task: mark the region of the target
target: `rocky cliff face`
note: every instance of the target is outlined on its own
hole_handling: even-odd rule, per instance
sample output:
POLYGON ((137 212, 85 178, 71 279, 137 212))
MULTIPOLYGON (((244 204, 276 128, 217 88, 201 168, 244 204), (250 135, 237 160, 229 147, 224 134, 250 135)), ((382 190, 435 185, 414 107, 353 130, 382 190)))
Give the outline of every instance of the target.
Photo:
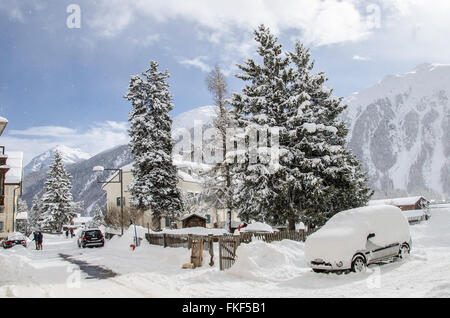
POLYGON ((344 102, 349 106, 343 116, 349 128, 348 146, 367 169, 372 187, 379 192, 379 196, 411 195, 415 194, 424 195, 434 198, 450 198, 450 65, 422 64, 411 72, 404 74, 388 76, 375 85, 349 97, 344 102))

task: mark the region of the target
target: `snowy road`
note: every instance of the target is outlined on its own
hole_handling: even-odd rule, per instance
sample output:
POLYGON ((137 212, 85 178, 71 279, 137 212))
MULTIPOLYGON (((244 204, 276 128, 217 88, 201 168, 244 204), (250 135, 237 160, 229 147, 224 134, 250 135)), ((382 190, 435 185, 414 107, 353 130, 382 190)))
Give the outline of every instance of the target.
POLYGON ((36 251, 31 245, 27 249, 18 246, 8 250, 0 250, 0 296, 5 297, 280 297, 450 297, 450 209, 432 209, 432 218, 427 222, 411 226, 413 249, 409 260, 370 266, 368 273, 343 275, 313 273, 304 261, 303 244, 287 240, 270 244, 259 242, 241 245, 238 250, 239 259, 232 268, 224 272, 219 271, 215 260, 216 267, 209 267, 206 260, 203 267, 193 270, 182 270, 181 265, 189 261, 189 250, 181 248, 174 249, 148 245, 146 241, 134 252, 129 249, 130 237, 114 238, 103 248, 79 249, 74 239, 67 239, 61 236, 46 236, 43 251, 36 251))

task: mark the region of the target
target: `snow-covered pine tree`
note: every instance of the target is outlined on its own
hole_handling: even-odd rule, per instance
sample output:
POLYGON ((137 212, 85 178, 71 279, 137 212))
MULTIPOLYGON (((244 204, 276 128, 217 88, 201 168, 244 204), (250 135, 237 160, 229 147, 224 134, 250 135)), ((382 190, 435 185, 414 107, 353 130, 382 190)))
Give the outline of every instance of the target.
POLYGON ((42 200, 42 207, 40 221, 41 226, 44 230, 61 232, 63 224, 70 224, 71 220, 76 216, 71 190, 70 175, 65 170, 62 158, 58 151, 55 151, 54 160, 50 168, 45 185, 42 200))
POLYGON ((91 222, 91 226, 96 227, 102 226, 105 225, 105 218, 104 214, 102 210, 98 204, 96 204, 94 208, 93 218, 91 222))
POLYGON ((209 151, 213 150, 221 153, 221 160, 215 163, 214 167, 205 175, 205 180, 203 196, 210 207, 216 211, 223 209, 227 211, 225 228, 231 233, 231 224, 233 204, 232 191, 231 169, 230 164, 226 161, 227 147, 227 130, 233 126, 233 121, 226 103, 227 87, 226 78, 217 64, 208 75, 206 79, 206 83, 217 107, 217 115, 213 121, 213 126, 219 133, 218 139, 215 135, 214 140, 208 140, 209 147, 209 151))
POLYGON ((173 109, 172 97, 169 91, 169 86, 166 80, 169 76, 168 71, 162 72, 158 71, 158 62, 151 61, 150 68, 142 74, 144 79, 137 75, 131 77, 128 93, 123 97, 132 102, 132 109, 129 115, 130 126, 129 130, 130 140, 129 145, 134 161, 132 170, 133 179, 129 187, 131 195, 131 204, 136 208, 142 211, 150 209, 153 217, 153 226, 155 230, 160 230, 161 216, 165 215, 174 218, 182 212, 182 204, 181 193, 177 186, 178 180, 176 167, 173 165, 172 158, 173 142, 171 136, 171 129, 172 121, 168 113, 173 109))
POLYGON ((29 231, 29 226, 28 219, 19 219, 18 216, 23 216, 25 212, 26 213, 28 218, 29 212, 29 210, 26 201, 23 200, 19 198, 18 200, 16 214, 16 230, 26 235, 28 235, 29 231))
POLYGON ((244 72, 235 76, 249 83, 242 90, 240 94, 234 93, 230 100, 238 127, 245 128, 249 135, 258 136, 253 140, 247 140, 246 143, 248 151, 241 162, 235 159, 233 170, 233 182, 235 182, 234 201, 234 207, 237 211, 240 218, 246 221, 253 219, 262 221, 269 220, 273 221, 286 214, 289 207, 280 203, 285 201, 280 197, 283 193, 284 184, 288 177, 283 161, 288 140, 285 127, 287 119, 286 112, 290 99, 288 85, 292 80, 292 69, 288 67, 290 61, 288 57, 282 55, 282 47, 274 36, 263 24, 254 33, 259 46, 257 52, 263 64, 258 63, 252 59, 248 59, 244 65, 237 65, 244 72), (267 141, 264 145, 262 135, 274 126, 279 128, 280 165, 273 171, 268 168, 267 163, 258 153, 257 160, 252 160, 258 152, 259 148, 268 147, 267 141))
POLYGON ((40 228, 40 224, 39 223, 42 207, 42 203, 40 199, 37 194, 33 197, 32 204, 32 205, 29 212, 28 221, 30 226, 32 230, 36 230, 40 228))
POLYGON ((291 148, 299 153, 292 157, 297 159, 295 164, 301 167, 301 183, 304 187, 303 191, 295 191, 294 199, 298 211, 297 216, 301 216, 302 221, 309 224, 322 225, 333 215, 339 211, 364 205, 370 199, 371 191, 366 185, 367 180, 358 162, 346 148, 346 136, 348 131, 343 121, 338 118, 346 106, 342 104, 342 98, 332 97, 332 90, 325 85, 327 79, 323 72, 312 74, 313 63, 310 59, 310 52, 297 41, 294 52, 289 54, 291 59, 296 66, 296 81, 292 91, 309 96, 308 100, 297 117, 293 116, 291 129, 297 133, 291 148))

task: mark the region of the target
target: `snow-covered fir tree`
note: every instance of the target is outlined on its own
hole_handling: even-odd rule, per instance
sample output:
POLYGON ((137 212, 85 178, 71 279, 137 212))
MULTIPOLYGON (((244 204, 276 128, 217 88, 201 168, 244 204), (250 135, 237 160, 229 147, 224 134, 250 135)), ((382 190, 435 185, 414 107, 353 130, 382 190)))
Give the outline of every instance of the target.
POLYGON ((44 192, 42 198, 42 205, 39 222, 43 230, 61 232, 63 224, 69 224, 76 215, 76 210, 79 209, 79 204, 73 202, 73 198, 71 192, 71 188, 70 175, 65 170, 61 155, 56 151, 54 156, 54 160, 51 166, 45 183, 44 192))
MULTIPOLYGON (((348 208, 364 205, 370 197, 371 192, 366 186, 367 180, 358 163, 345 147, 346 127, 338 117, 345 108, 340 99, 332 96, 332 90, 325 86, 326 78, 324 73, 312 74, 313 64, 308 50, 297 42, 295 50, 284 55, 276 39, 267 28, 261 25, 255 33, 258 44, 258 53, 263 61, 261 65, 251 59, 238 67, 245 72, 237 76, 250 83, 244 87, 241 94, 234 94, 231 103, 237 116, 237 122, 248 130, 269 127, 279 127, 279 143, 280 151, 279 164, 275 170, 268 173, 264 163, 249 164, 248 159, 234 168, 236 186, 235 197, 235 206, 243 220, 253 219, 265 221, 272 224, 288 224, 290 229, 294 229, 296 222, 301 221, 311 224, 320 225, 335 213, 348 208)), ((248 152, 251 152, 253 146, 247 141, 248 152)))
POLYGON ((280 127, 280 140, 279 144, 281 157, 283 156, 287 141, 286 131, 282 128, 286 126, 286 109, 289 98, 288 84, 292 79, 292 70, 288 68, 290 59, 282 54, 282 47, 278 44, 276 39, 265 26, 261 25, 255 32, 255 39, 259 45, 257 51, 262 61, 262 65, 249 58, 244 65, 237 65, 244 72, 236 76, 248 83, 242 90, 240 94, 234 93, 230 100, 237 125, 245 129, 249 135, 258 131, 262 134, 259 141, 247 141, 247 152, 244 158, 236 159, 233 169, 233 180, 235 184, 234 199, 234 206, 238 213, 240 218, 244 220, 266 220, 276 215, 284 215, 287 207, 278 203, 285 201, 281 198, 286 171, 280 159, 281 166, 275 171, 268 169, 267 163, 262 156, 257 156, 257 160, 250 161, 250 156, 258 152, 258 148, 268 147, 267 140, 265 145, 262 136, 269 128, 280 127))
POLYGON ((40 226, 39 222, 42 208, 42 203, 40 199, 37 194, 33 197, 32 204, 32 205, 29 211, 28 220, 28 222, 30 226, 33 230, 37 230, 40 226))
POLYGON ((18 200, 16 214, 16 231, 20 232, 26 235, 28 235, 29 231, 29 226, 28 219, 26 218, 19 219, 18 216, 22 216, 22 217, 26 215, 28 218, 29 212, 29 210, 26 201, 23 200, 19 198, 18 200))
POLYGON ((159 71, 157 62, 151 60, 150 69, 143 73, 143 78, 137 75, 131 77, 128 93, 123 97, 132 102, 132 109, 129 115, 130 126, 129 130, 130 140, 129 145, 134 161, 132 170, 133 179, 129 187, 131 195, 131 204, 136 208, 143 211, 150 209, 153 217, 153 228, 159 231, 161 215, 166 215, 173 219, 182 212, 182 204, 181 193, 177 186, 178 180, 176 167, 173 165, 172 158, 173 142, 171 136, 171 129, 172 121, 168 113, 173 109, 172 97, 169 91, 169 86, 166 81, 169 76, 167 71, 163 72, 159 71))
POLYGON ((91 222, 90 223, 91 226, 96 227, 97 227, 105 225, 105 216, 102 210, 98 204, 96 204, 94 208, 93 214, 93 218, 91 222))
POLYGON ((293 164, 293 168, 300 167, 299 173, 300 187, 294 187, 293 196, 294 205, 298 209, 295 221, 302 221, 309 224, 321 225, 336 213, 342 210, 365 205, 373 192, 366 186, 367 179, 358 162, 346 148, 346 138, 348 131, 343 121, 337 118, 347 106, 342 104, 342 98, 332 97, 332 89, 325 85, 327 79, 324 73, 311 74, 314 64, 311 60, 309 51, 297 41, 294 52, 290 52, 289 55, 296 67, 295 72, 295 81, 292 87, 292 96, 307 95, 307 101, 299 105, 299 109, 292 108, 293 113, 289 122, 290 136, 295 136, 291 145, 293 164))

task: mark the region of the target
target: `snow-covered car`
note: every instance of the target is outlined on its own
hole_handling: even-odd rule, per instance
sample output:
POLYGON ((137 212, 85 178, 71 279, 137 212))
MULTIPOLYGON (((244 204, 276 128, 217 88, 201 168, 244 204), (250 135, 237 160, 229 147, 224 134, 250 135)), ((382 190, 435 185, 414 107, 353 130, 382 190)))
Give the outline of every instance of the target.
POLYGON ((320 229, 308 237, 305 243, 305 259, 315 272, 322 272, 335 271, 339 272, 351 270, 357 272, 361 272, 370 264, 385 261, 396 258, 405 258, 410 252, 412 244, 408 220, 399 208, 390 205, 363 207, 340 212, 335 215, 320 229))
POLYGON ((78 247, 84 247, 82 248, 93 246, 91 247, 96 246, 100 247, 104 246, 104 236, 101 231, 101 230, 94 228, 89 228, 87 229, 83 229, 79 234, 77 241, 78 247))
POLYGON ((9 234, 5 240, 2 243, 3 248, 8 249, 6 248, 10 248, 16 245, 21 245, 25 247, 27 247, 27 242, 26 238, 22 233, 18 232, 14 232, 10 234, 9 234))

